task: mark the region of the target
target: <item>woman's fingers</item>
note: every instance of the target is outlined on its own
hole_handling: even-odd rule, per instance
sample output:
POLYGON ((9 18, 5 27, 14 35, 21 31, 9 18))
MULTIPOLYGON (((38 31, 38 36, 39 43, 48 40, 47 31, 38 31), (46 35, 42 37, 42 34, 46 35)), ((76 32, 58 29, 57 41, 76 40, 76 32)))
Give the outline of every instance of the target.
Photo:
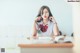
POLYGON ((52 17, 48 18, 53 21, 55 20, 54 17, 52 17))
POLYGON ((56 23, 56 19, 55 21, 54 17, 50 17, 49 19, 54 23, 56 23))
POLYGON ((52 21, 52 17, 51 17, 48 19, 52 21))
POLYGON ((36 21, 40 21, 41 19, 41 17, 38 17, 34 20, 36 21))

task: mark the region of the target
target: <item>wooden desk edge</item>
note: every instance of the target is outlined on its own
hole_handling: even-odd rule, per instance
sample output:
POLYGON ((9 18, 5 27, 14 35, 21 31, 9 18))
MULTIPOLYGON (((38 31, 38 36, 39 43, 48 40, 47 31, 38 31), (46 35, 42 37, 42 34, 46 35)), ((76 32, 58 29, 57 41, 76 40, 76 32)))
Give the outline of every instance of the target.
POLYGON ((59 43, 57 44, 19 44, 17 45, 21 48, 72 48, 73 47, 73 43, 59 43))

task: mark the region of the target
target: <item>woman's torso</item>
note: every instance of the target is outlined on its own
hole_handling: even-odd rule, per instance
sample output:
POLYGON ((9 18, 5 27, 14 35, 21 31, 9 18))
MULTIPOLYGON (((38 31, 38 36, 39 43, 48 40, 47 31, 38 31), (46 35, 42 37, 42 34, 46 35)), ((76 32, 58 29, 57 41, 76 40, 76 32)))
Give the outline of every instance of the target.
POLYGON ((51 35, 53 32, 53 22, 49 21, 48 22, 45 26, 41 20, 41 22, 37 22, 36 26, 37 30, 37 35, 40 36, 51 36, 51 35))

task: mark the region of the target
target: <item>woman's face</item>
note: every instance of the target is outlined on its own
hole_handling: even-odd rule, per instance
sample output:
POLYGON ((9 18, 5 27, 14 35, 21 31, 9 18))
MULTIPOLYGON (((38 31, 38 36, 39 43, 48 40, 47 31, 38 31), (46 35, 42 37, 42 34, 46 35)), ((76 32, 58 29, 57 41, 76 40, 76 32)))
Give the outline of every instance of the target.
POLYGON ((48 19, 49 15, 49 13, 47 9, 45 8, 43 11, 42 18, 44 19, 48 19))

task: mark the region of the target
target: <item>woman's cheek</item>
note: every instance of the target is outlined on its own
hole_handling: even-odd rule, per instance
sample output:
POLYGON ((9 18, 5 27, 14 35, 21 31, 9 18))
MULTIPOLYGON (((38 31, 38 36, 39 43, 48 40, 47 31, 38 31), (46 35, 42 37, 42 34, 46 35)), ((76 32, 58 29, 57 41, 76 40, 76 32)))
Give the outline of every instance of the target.
POLYGON ((49 17, 49 13, 47 13, 46 16, 49 17))

